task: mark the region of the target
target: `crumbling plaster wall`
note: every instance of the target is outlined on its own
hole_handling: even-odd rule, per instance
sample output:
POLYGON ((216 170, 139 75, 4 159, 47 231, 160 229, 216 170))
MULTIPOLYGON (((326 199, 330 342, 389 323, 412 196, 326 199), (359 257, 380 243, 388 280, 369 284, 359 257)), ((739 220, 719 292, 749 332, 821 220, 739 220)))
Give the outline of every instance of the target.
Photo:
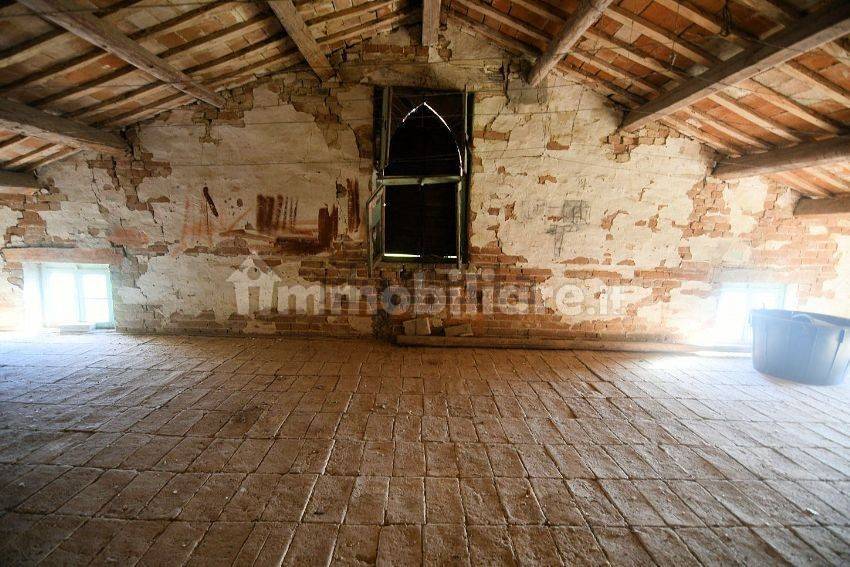
MULTIPOLYGON (((229 278, 250 255, 263 258, 283 284, 342 283, 409 286, 397 266, 382 267, 371 280, 366 275, 363 212, 371 188, 372 84, 467 88, 476 92, 469 232, 471 274, 493 268, 498 280, 537 290, 546 309, 542 314, 502 316, 463 315, 481 335, 604 336, 690 340, 712 323, 720 287, 724 281, 786 282, 798 306, 850 316, 850 221, 798 220, 790 216, 797 194, 757 179, 727 184, 707 177, 714 155, 702 145, 662 128, 648 128, 629 138, 616 133, 622 115, 609 101, 569 77, 553 76, 541 90, 523 84, 518 60, 466 31, 449 27, 434 50, 416 47, 416 29, 402 30, 336 55, 341 85, 319 85, 309 72, 292 72, 230 92, 225 110, 196 106, 174 111, 129 131, 134 157, 123 161, 87 155, 54 164, 39 172, 47 188, 31 199, 0 197, 0 230, 6 246, 118 247, 126 259, 115 271, 116 316, 121 329, 147 331, 281 332, 352 334, 372 333, 372 319, 357 303, 340 315, 326 316, 267 312, 241 317, 229 278), (580 309, 564 306, 561 291, 569 284, 580 290, 580 309)), ((0 265, 0 307, 7 315, 20 306, 20 266, 0 265)), ((430 280, 449 286, 445 269, 428 271, 430 280)))

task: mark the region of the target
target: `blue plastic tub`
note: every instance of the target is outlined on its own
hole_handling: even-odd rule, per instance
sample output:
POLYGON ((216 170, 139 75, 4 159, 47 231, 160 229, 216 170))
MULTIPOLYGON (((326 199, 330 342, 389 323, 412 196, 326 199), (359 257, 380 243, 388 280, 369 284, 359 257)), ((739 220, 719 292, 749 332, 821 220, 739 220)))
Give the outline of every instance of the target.
POLYGON ((850 366, 850 319, 812 313, 784 310, 761 309, 752 311, 751 320, 753 331, 753 365, 757 371, 780 378, 813 385, 833 385, 843 382, 850 366))

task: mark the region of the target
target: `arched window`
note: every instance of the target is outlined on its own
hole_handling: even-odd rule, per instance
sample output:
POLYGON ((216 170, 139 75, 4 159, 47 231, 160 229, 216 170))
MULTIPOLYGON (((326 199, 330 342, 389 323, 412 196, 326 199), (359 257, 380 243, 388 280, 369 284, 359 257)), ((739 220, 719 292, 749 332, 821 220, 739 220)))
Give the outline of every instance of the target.
POLYGON ((389 139, 389 150, 387 163, 383 172, 383 176, 410 176, 417 177, 441 175, 462 175, 462 163, 461 152, 454 135, 446 122, 427 102, 423 102, 404 117, 401 123, 391 135, 389 139))
POLYGON ((461 264, 465 251, 466 193, 467 186, 469 102, 471 98, 467 93, 384 88, 375 99, 381 111, 375 115, 381 120, 376 125, 376 190, 369 203, 370 260, 461 264))

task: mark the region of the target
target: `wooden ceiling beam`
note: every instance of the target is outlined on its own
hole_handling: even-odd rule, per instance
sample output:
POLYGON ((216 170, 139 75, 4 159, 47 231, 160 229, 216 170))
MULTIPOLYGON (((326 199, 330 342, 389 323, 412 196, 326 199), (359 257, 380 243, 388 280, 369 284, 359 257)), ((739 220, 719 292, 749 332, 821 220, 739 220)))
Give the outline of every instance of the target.
POLYGON ((824 10, 803 19, 791 30, 773 36, 771 43, 757 49, 745 51, 714 67, 674 89, 654 99, 635 112, 628 113, 622 128, 633 131, 661 117, 677 111, 715 93, 783 63, 804 52, 815 48, 824 43, 850 33, 850 2, 838 0, 824 10))
POLYGON ((584 33, 602 16, 602 12, 611 4, 613 0, 582 0, 577 10, 564 24, 560 32, 551 42, 547 49, 537 60, 528 75, 528 83, 532 86, 538 86, 550 71, 557 66, 581 38, 584 33))
POLYGON ((87 125, 47 113, 22 104, 0 98, 0 128, 21 134, 38 138, 52 143, 92 150, 113 155, 122 156, 127 152, 128 146, 120 137, 110 132, 99 130, 87 125))
MULTIPOLYGON (((12 46, 0 52, 0 69, 26 61, 30 58, 39 54, 42 50, 54 48, 62 42, 73 35, 62 29, 54 29, 46 33, 21 43, 12 46)), ((141 2, 141 0, 124 0, 93 13, 95 17, 110 20, 117 20, 121 16, 126 16, 123 10, 141 2)))
POLYGON ((272 10, 311 68, 321 80, 327 80, 334 76, 335 72, 320 46, 315 39, 291 0, 267 0, 272 10))
POLYGON ((734 159, 725 160, 717 165, 714 170, 713 176, 723 179, 733 179, 791 171, 816 166, 826 165, 842 161, 850 160, 850 136, 841 136, 821 141, 803 143, 793 147, 776 149, 762 153, 749 155, 734 159))
MULTIPOLYGON (((229 84, 243 77, 247 81, 257 76, 253 72, 274 67, 286 68, 300 61, 300 52, 293 44, 292 48, 220 76, 205 81, 206 85, 215 87, 229 84)), ((101 126, 111 126, 127 124, 152 116, 164 111, 174 109, 191 102, 183 95, 175 94, 145 105, 128 110, 118 115, 105 118, 97 124, 101 126)), ((212 61, 202 63, 185 71, 191 74, 209 72, 233 61, 248 56, 253 56, 268 48, 268 44, 260 49, 255 46, 249 46, 233 54, 226 55, 212 61)), ((386 17, 339 32, 343 35, 355 30, 357 35, 376 33, 399 22, 418 17, 403 12, 399 14, 390 14, 390 18, 386 17)), ((106 103, 111 105, 119 102, 115 97, 106 103)), ((282 47, 288 47, 291 38, 286 38, 282 47)), ((279 45, 282 39, 276 39, 274 43, 279 45)), ((322 38, 317 42, 322 44, 322 38)))
MULTIPOLYGON (((196 51, 201 51, 207 48, 211 42, 224 42, 262 28, 274 18, 270 16, 261 14, 218 31, 204 35, 188 42, 177 46, 159 54, 158 57, 168 62, 196 51)), ((59 103, 66 103, 89 95, 98 90, 109 87, 109 83, 128 78, 139 70, 133 67, 125 67, 69 89, 29 103, 37 107, 55 105, 59 103)), ((173 87, 172 85, 159 83, 153 83, 149 86, 173 87)))
MULTIPOLYGON (((110 55, 99 49, 94 49, 66 61, 63 61, 44 69, 18 79, 1 87, 0 92, 7 93, 25 90, 90 65, 110 55)), ((138 41, 143 45, 162 36, 207 18, 214 16, 220 12, 231 9, 235 6, 235 2, 215 2, 190 11, 150 27, 142 29, 129 35, 130 39, 138 41)))
POLYGON ((39 188, 38 181, 35 176, 29 173, 25 173, 5 170, 0 170, 0 194, 31 195, 35 193, 39 188))
MULTIPOLYGON (((291 53, 298 53, 287 36, 281 31, 279 36, 273 36, 256 44, 253 44, 235 52, 184 70, 187 74, 197 78, 200 73, 208 73, 220 68, 230 65, 237 60, 250 58, 272 47, 286 48, 291 53)), ((74 118, 90 118, 142 98, 148 97, 156 92, 165 90, 167 86, 160 83, 156 83, 140 87, 132 91, 119 94, 110 98, 73 112, 67 116, 74 118)))
POLYGON ((223 97, 195 82, 191 78, 129 38, 87 12, 80 10, 80 6, 73 0, 18 0, 45 19, 54 23, 162 81, 171 84, 176 88, 201 100, 220 108, 226 104, 223 97))
POLYGON ((440 12, 440 0, 422 0, 422 27, 421 44, 424 46, 432 46, 436 44, 439 32, 440 12))
POLYGON ((793 216, 797 217, 820 216, 843 214, 850 214, 850 196, 842 196, 830 198, 816 199, 803 197, 797 203, 793 212, 793 216))

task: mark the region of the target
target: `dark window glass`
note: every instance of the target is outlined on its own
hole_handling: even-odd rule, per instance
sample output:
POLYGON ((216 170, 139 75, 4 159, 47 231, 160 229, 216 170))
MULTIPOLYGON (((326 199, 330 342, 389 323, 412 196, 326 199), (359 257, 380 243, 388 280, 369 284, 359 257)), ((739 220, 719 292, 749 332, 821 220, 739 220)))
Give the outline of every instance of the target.
POLYGON ((460 152, 454 136, 446 123, 426 102, 414 109, 403 121, 390 138, 388 164, 383 173, 388 176, 413 176, 418 177, 442 175, 461 175, 461 163, 460 152))
POLYGON ((457 191, 455 182, 445 184, 391 186, 386 188, 386 254, 396 254, 417 255, 426 260, 430 259, 452 257, 456 256, 456 207, 457 191))

